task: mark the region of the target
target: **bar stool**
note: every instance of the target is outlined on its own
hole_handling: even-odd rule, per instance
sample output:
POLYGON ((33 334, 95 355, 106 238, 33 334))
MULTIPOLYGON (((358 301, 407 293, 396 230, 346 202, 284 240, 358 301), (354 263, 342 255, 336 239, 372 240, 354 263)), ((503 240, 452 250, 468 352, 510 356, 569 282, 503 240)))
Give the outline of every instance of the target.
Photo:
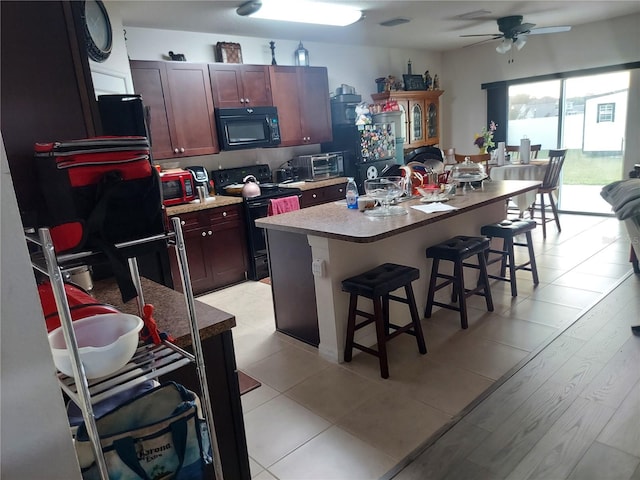
POLYGON ((430 318, 434 305, 460 312, 462 330, 468 328, 466 298, 472 295, 477 295, 485 297, 488 312, 494 310, 487 272, 486 254, 490 247, 490 239, 483 237, 457 236, 442 243, 426 248, 426 257, 433 259, 432 268, 425 311, 425 317, 430 318), (474 289, 466 289, 464 282, 464 270, 466 266, 480 268, 480 278, 474 289), (459 304, 457 306, 443 303, 434 300, 435 292, 453 283, 453 291, 451 301, 459 304), (454 265, 453 275, 449 275, 439 272, 440 260, 452 261, 454 265), (477 255, 478 265, 464 263, 464 260, 477 255), (446 280, 438 285, 436 281, 441 278, 446 280))
POLYGON ((481 234, 491 238, 495 237, 503 239, 503 243, 502 250, 490 249, 487 255, 487 266, 491 265, 497 262, 501 262, 500 273, 499 275, 488 274, 489 278, 510 282, 511 294, 513 297, 517 296, 517 285, 516 270, 522 270, 531 271, 534 285, 538 285, 539 281, 532 240, 532 236, 531 231, 536 228, 536 220, 505 220, 499 223, 486 225, 481 228, 481 234), (514 246, 527 247, 528 249, 529 261, 520 264, 516 264, 514 252, 514 246), (525 234, 526 243, 514 241, 515 236, 525 234), (498 256, 490 259, 490 254, 498 254, 498 256), (509 277, 506 276, 507 266, 509 270, 509 277))
POLYGON ((352 358, 352 351, 354 347, 379 358, 381 377, 388 379, 389 375, 386 342, 402 333, 406 333, 416 337, 419 351, 422 355, 427 352, 411 282, 419 278, 420 273, 418 269, 411 267, 389 263, 385 263, 373 269, 342 281, 342 290, 350 294, 347 334, 344 356, 345 362, 350 362, 352 358), (412 322, 404 326, 400 326, 390 323, 389 316, 389 300, 391 300, 409 305, 412 322), (355 331, 371 323, 375 323, 377 342, 377 350, 354 342, 355 331), (373 314, 356 309, 359 295, 372 300, 374 309, 373 314), (403 286, 405 290, 406 298, 395 296, 390 293, 403 286), (356 316, 367 318, 362 323, 356 323, 356 316), (390 333, 390 328, 395 331, 390 333))

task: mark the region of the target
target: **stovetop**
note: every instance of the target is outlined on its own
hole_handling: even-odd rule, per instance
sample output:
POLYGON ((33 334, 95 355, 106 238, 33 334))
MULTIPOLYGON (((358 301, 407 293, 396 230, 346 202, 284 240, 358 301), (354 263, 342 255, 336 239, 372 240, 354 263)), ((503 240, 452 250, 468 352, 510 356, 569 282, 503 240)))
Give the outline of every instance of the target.
MULTIPOLYGON (((257 200, 294 195, 301 191, 297 188, 283 188, 272 182, 272 174, 268 164, 259 164, 242 167, 214 170, 211 171, 211 177, 214 182, 215 193, 218 195, 232 195, 223 189, 225 186, 236 184, 243 184, 244 178, 248 175, 253 175, 258 182, 261 190, 261 195, 257 197, 251 197, 251 200, 257 200)), ((241 196, 240 192, 233 196, 241 196)))

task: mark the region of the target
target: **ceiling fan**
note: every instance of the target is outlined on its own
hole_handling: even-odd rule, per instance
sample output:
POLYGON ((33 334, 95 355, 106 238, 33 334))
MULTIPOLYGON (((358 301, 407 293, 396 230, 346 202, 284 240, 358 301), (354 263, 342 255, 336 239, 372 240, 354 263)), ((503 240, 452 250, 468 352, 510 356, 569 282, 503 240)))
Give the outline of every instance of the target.
POLYGON ((461 35, 461 37, 493 37, 477 43, 494 40, 503 39, 496 49, 500 53, 505 53, 510 50, 512 43, 519 50, 525 45, 528 35, 565 32, 570 30, 572 26, 555 26, 535 28, 535 24, 531 23, 523 23, 523 16, 517 15, 497 18, 498 29, 502 33, 465 35, 461 35))

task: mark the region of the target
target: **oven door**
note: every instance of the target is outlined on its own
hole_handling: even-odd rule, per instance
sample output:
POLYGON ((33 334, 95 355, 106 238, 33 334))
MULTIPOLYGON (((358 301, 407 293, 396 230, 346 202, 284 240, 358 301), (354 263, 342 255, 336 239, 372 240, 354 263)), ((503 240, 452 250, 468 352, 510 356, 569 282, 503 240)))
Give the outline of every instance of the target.
POLYGON ((249 265, 248 278, 256 281, 269 276, 269 272, 266 241, 266 235, 264 229, 260 228, 255 225, 255 220, 261 218, 266 217, 268 213, 269 199, 261 199, 251 200, 245 199, 244 205, 247 224, 247 239, 249 250, 249 265))

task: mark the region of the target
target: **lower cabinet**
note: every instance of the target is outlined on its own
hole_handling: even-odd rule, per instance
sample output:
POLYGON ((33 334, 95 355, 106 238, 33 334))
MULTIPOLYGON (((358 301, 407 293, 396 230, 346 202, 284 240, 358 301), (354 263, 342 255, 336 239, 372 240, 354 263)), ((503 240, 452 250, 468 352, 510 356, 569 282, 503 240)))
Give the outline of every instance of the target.
POLYGON ((305 208, 324 203, 333 201, 344 200, 346 193, 346 183, 341 183, 339 184, 314 189, 302 191, 300 203, 301 208, 305 208))
MULTIPOLYGON (((248 261, 243 213, 241 205, 233 205, 204 210, 180 215, 183 231, 189 268, 193 291, 195 295, 218 289, 242 281, 246 279, 248 261)), ((177 261, 175 254, 170 258, 173 277, 179 279, 177 261)), ((176 283, 175 289, 181 291, 183 286, 176 283)))

